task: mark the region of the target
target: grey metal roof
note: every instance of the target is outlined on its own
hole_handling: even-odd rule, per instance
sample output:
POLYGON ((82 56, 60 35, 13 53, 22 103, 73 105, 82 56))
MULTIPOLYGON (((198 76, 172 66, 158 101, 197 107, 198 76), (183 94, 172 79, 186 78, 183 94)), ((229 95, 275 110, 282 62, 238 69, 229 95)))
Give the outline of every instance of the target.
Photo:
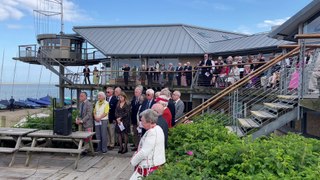
POLYGON ((276 29, 269 33, 269 36, 273 38, 289 40, 294 41, 296 41, 296 39, 294 39, 294 35, 298 33, 298 30, 299 24, 306 22, 308 20, 318 13, 320 12, 320 0, 314 0, 306 6, 301 10, 293 16, 280 26, 276 28, 276 29))
POLYGON ((209 51, 208 49, 210 42, 242 37, 246 37, 246 35, 218 30, 210 29, 187 25, 179 24, 174 24, 168 25, 141 25, 119 26, 86 26, 74 27, 73 30, 106 55, 115 56, 122 56, 129 55, 127 56, 147 55, 183 55, 202 54, 209 51))
POLYGON ((225 54, 238 52, 242 51, 249 51, 263 49, 276 49, 278 45, 284 44, 288 44, 292 43, 288 41, 274 39, 267 36, 267 33, 262 33, 260 34, 255 34, 247 37, 243 37, 234 39, 215 42, 210 43, 210 47, 209 50, 211 53, 220 54, 225 54))

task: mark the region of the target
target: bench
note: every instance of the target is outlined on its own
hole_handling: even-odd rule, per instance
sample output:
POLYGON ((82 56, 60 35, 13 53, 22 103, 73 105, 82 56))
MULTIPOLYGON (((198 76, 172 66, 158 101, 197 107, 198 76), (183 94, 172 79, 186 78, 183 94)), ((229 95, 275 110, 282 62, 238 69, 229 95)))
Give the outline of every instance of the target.
POLYGON ((84 139, 89 139, 89 151, 93 154, 94 154, 92 142, 91 138, 96 133, 92 132, 87 132, 81 131, 73 132, 69 135, 65 136, 56 134, 54 134, 52 130, 41 130, 32 133, 28 133, 30 134, 26 135, 32 139, 31 147, 22 147, 18 150, 21 151, 25 151, 27 155, 27 159, 26 160, 25 165, 28 166, 32 156, 32 152, 39 152, 60 153, 66 153, 77 154, 77 157, 74 166, 75 169, 77 169, 79 158, 80 160, 81 153, 85 151, 86 149, 82 147, 84 142, 84 139), (51 141, 72 142, 73 142, 77 145, 77 149, 63 148, 57 148, 49 147, 47 146, 51 144, 51 141), (41 139, 39 138, 44 138, 46 142, 45 141, 44 147, 41 147, 37 146, 37 139, 41 139))
MULTIPOLYGON (((0 136, 0 142, 2 140, 11 141, 15 141, 15 139, 13 137, 9 136, 0 136)), ((28 137, 23 137, 22 136, 21 141, 27 141, 31 142, 32 140, 32 138, 28 137)), ((40 139, 37 139, 37 141, 43 141, 46 139, 42 138, 38 138, 40 139)))
POLYGON ((81 153, 85 151, 85 149, 74 149, 58 148, 52 148, 36 147, 23 147, 18 150, 20 151, 25 151, 36 152, 40 152, 57 153, 64 153, 77 154, 81 153))
POLYGON ((14 148, 4 147, 0 147, 0 153, 5 153, 12 154, 11 163, 10 161, 9 167, 11 167, 14 163, 16 154, 18 150, 22 145, 22 143, 21 143, 24 136, 29 133, 36 131, 37 129, 19 128, 0 128, 0 137, 3 139, 15 140, 15 144, 14 148))

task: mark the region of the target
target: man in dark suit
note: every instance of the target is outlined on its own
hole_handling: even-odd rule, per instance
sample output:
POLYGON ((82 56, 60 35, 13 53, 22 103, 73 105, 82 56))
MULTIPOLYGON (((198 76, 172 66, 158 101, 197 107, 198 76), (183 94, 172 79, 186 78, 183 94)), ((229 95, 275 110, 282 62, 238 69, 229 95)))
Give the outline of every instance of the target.
MULTIPOLYGON (((151 109, 152 106, 156 103, 154 99, 154 95, 155 93, 153 89, 147 89, 146 94, 146 99, 142 104, 140 109, 139 114, 145 110, 147 109, 151 109)), ((142 128, 142 136, 143 136, 145 132, 146 132, 144 128, 142 128)))
POLYGON ((154 94, 154 90, 152 89, 147 89, 146 94, 146 100, 143 102, 139 112, 140 113, 147 109, 150 109, 151 108, 154 103, 155 105, 154 94))
POLYGON ((172 63, 169 63, 168 70, 167 68, 168 73, 167 71, 168 81, 168 86, 170 87, 174 84, 172 84, 174 76, 174 70, 175 70, 172 63))
POLYGON ((84 81, 86 85, 87 83, 87 79, 90 85, 91 84, 90 79, 90 70, 88 66, 89 65, 85 65, 85 68, 83 69, 84 77, 84 81))
POLYGON ((139 119, 137 119, 139 112, 139 108, 141 104, 140 103, 140 98, 142 94, 143 88, 141 85, 139 85, 135 88, 134 92, 134 96, 131 101, 131 123, 133 126, 133 131, 134 149, 133 147, 132 151, 136 151, 139 144, 139 139, 137 127, 138 127, 138 123, 139 119))
POLYGON ((153 76, 154 68, 151 66, 150 65, 147 69, 147 73, 145 74, 147 74, 147 78, 148 84, 150 87, 152 84, 153 76))
POLYGON ((123 73, 125 85, 128 85, 129 75, 130 68, 128 64, 125 64, 122 69, 124 72, 123 73))
POLYGON ((157 103, 153 105, 151 109, 152 109, 157 112, 157 113, 159 116, 157 121, 157 125, 159 125, 162 129, 164 133, 165 141, 165 148, 167 148, 168 144, 168 133, 169 129, 168 124, 165 119, 164 119, 162 115, 163 115, 164 109, 163 105, 162 105, 158 103, 157 103))
POLYGON ((191 86, 192 78, 192 65, 191 67, 190 62, 187 62, 187 67, 186 65, 184 69, 186 76, 186 78, 187 86, 191 86))
POLYGON ((181 86, 181 79, 183 68, 181 64, 182 63, 178 63, 178 66, 176 68, 176 74, 177 72, 176 76, 177 84, 179 86, 181 86))
POLYGON ((198 78, 201 78, 202 84, 200 85, 205 86, 210 86, 210 84, 212 77, 214 63, 213 61, 209 59, 208 54, 204 54, 204 59, 200 64, 199 66, 203 66, 201 68, 201 76, 198 78))
POLYGON ((108 87, 106 90, 106 101, 110 102, 109 103, 109 110, 108 117, 109 121, 108 128, 108 149, 111 150, 114 148, 115 144, 115 126, 116 122, 115 111, 118 101, 118 99, 115 95, 114 97, 114 90, 112 87, 108 87))
POLYGON ((80 101, 80 109, 79 116, 76 120, 76 124, 84 126, 83 127, 82 131, 92 132, 93 130, 93 107, 90 101, 88 100, 87 99, 87 93, 85 92, 81 92, 80 95, 79 99, 80 101))

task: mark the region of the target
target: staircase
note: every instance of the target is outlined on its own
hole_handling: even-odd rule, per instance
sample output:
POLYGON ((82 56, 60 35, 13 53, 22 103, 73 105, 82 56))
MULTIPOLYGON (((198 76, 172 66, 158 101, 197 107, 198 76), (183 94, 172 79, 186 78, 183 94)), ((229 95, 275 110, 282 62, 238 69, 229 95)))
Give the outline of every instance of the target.
POLYGON ((298 97, 293 95, 278 95, 276 101, 271 103, 263 103, 264 107, 260 110, 254 110, 250 111, 251 115, 245 118, 237 118, 238 126, 236 125, 230 126, 226 126, 230 131, 234 132, 241 137, 246 135, 253 131, 252 136, 254 139, 261 136, 269 134, 275 130, 296 119, 298 114, 298 97))
POLYGON ((43 49, 42 49, 35 59, 41 64, 64 80, 67 83, 71 85, 72 85, 79 81, 80 79, 78 74, 73 72, 58 61, 58 60, 51 56, 51 54, 47 51, 43 49), (54 65, 62 67, 66 71, 65 75, 63 72, 63 74, 58 71, 54 68, 54 65))
POLYGON ((313 50, 313 58, 309 60, 309 63, 298 67, 293 63, 289 67, 286 63, 286 58, 292 58, 292 63, 300 59, 304 59, 304 51, 299 52, 300 46, 291 51, 283 54, 269 61, 255 71, 244 77, 234 84, 226 88, 215 95, 199 106, 193 109, 180 118, 177 124, 182 123, 187 120, 192 120, 194 116, 200 115, 204 113, 209 113, 214 114, 216 118, 224 121, 228 120, 227 128, 241 137, 251 134, 254 139, 271 133, 275 130, 280 128, 290 122, 300 118, 299 105, 299 100, 303 98, 307 93, 309 78, 314 66, 315 61, 319 53, 319 49, 313 50), (280 67, 280 80, 275 83, 273 88, 268 88, 266 84, 262 85, 258 79, 265 76, 267 80, 272 77, 273 69, 278 64, 280 67), (300 73, 301 78, 293 76, 292 74, 297 71, 300 73), (246 86, 250 82, 252 82, 251 87, 246 86))

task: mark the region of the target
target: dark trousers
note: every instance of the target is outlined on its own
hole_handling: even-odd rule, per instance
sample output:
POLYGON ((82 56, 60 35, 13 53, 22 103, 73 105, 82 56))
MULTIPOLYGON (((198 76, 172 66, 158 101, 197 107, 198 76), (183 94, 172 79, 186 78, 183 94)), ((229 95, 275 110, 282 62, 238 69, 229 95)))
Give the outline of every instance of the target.
POLYGON ((180 86, 181 86, 181 76, 176 76, 177 81, 177 85, 180 86))
POLYGON ((150 76, 147 76, 148 81, 148 85, 152 85, 152 76, 148 75, 150 76))
POLYGON ((88 83, 91 84, 89 76, 85 76, 84 81, 86 85, 87 83, 87 79, 88 81, 88 83))
POLYGON ((191 86, 192 78, 192 76, 187 76, 186 78, 187 86, 191 86))
POLYGON ((14 104, 11 104, 9 105, 10 111, 14 111, 14 104))
POLYGON ((155 72, 154 75, 153 79, 156 83, 157 81, 158 83, 159 79, 160 72, 155 72))
POLYGON ((124 76, 124 79, 125 85, 128 85, 128 81, 129 77, 128 76, 124 76))

